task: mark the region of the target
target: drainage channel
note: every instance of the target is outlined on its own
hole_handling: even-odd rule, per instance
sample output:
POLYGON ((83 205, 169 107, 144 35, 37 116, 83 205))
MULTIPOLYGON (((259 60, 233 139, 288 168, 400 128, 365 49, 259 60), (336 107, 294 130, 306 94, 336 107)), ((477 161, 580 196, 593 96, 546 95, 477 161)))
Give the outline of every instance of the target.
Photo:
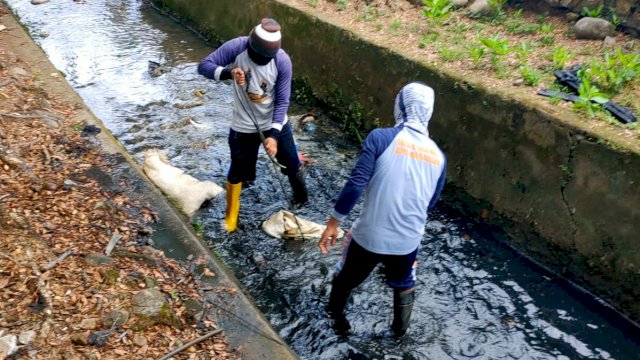
MULTIPOLYGON (((323 258, 311 241, 282 241, 263 234, 259 224, 278 210, 290 208, 264 153, 260 156, 257 183, 242 192, 241 229, 230 235, 220 229, 225 207, 223 197, 215 198, 193 217, 208 244, 231 268, 279 334, 302 359, 370 358, 375 359, 638 359, 638 331, 613 317, 598 300, 578 291, 501 244, 468 221, 442 211, 432 214, 422 243, 417 298, 411 329, 399 342, 386 335, 391 319, 391 294, 376 272, 355 292, 348 313, 354 334, 345 338, 334 335, 324 309, 330 287, 330 278, 339 256, 338 250, 323 258)), ((212 50, 209 44, 140 1, 51 2, 36 6, 21 0, 6 0, 50 58, 88 105, 140 164, 145 149, 161 148, 174 165, 199 178, 224 184, 228 163, 227 135, 232 102, 230 85, 204 79, 196 73, 197 62, 212 50), (149 61, 159 62, 167 71, 158 76, 150 76, 149 61)), ((322 224, 357 155, 357 146, 336 140, 331 122, 319 120, 314 131, 301 131, 296 135, 302 151, 319 161, 307 168, 310 204, 297 211, 298 215, 322 224)), ((168 233, 158 231, 155 241, 169 243, 168 233)), ((357 211, 346 222, 354 221, 357 211)))

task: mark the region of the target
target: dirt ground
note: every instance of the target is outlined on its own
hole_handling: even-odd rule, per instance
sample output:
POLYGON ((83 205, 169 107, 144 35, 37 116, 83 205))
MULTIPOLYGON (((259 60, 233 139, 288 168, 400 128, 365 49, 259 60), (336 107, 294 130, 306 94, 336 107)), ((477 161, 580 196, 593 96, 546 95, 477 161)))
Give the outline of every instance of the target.
POLYGON ((146 245, 152 230, 148 225, 158 220, 154 211, 125 193, 102 187, 91 174, 109 177, 112 158, 96 141, 97 128, 86 124, 82 119, 86 109, 37 47, 30 48, 31 40, 0 1, 0 359, 157 359, 175 349, 207 334, 214 336, 188 347, 173 358, 180 359, 235 359, 240 357, 227 345, 224 335, 202 309, 202 295, 200 285, 185 266, 164 256, 162 252, 146 245), (144 315, 141 309, 135 294, 159 294, 157 299, 162 305, 158 315, 144 315), (109 244, 115 244, 112 251, 108 251, 109 244))
MULTIPOLYGON (((618 31, 611 37, 614 44, 608 46, 601 40, 590 40, 576 39, 571 30, 580 15, 556 12, 549 14, 540 14, 506 5, 502 8, 505 15, 492 18, 471 18, 465 8, 455 9, 441 19, 426 18, 422 11, 425 6, 415 5, 416 1, 398 0, 290 0, 298 6, 304 8, 318 17, 326 19, 358 34, 368 40, 440 69, 454 73, 481 83, 488 89, 497 88, 506 89, 513 94, 539 102, 543 101, 553 106, 572 110, 584 119, 585 127, 599 130, 607 129, 626 141, 637 142, 640 138, 638 123, 624 124, 605 111, 598 111, 592 116, 574 107, 572 103, 536 95, 537 90, 545 88, 560 89, 553 74, 553 53, 558 47, 567 51, 566 67, 587 62, 594 59, 602 59, 607 51, 613 53, 617 48, 626 53, 638 53, 640 46, 639 40, 618 31), (482 48, 479 37, 491 38, 495 35, 502 39, 508 39, 508 45, 512 48, 508 54, 501 56, 498 66, 491 62, 489 54, 485 51, 484 56, 475 62, 470 54, 470 49, 482 48), (528 70, 528 76, 523 75, 523 65, 528 70)), ((631 108, 640 118, 640 76, 636 76, 623 90, 611 98, 618 104, 631 108)))

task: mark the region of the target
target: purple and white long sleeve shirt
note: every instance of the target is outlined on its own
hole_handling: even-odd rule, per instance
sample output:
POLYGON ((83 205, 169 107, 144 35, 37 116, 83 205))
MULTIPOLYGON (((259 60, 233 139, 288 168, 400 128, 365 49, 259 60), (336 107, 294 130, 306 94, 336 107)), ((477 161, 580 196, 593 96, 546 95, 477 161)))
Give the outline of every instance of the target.
POLYGON ((274 58, 268 63, 264 65, 258 65, 249 58, 248 51, 248 37, 244 36, 227 41, 200 62, 198 72, 205 77, 216 80, 224 80, 224 72, 236 67, 241 68, 245 73, 245 86, 240 86, 234 81, 232 85, 234 89, 234 110, 231 128, 237 132, 248 133, 256 133, 256 126, 251 118, 255 119, 261 131, 275 130, 279 132, 287 121, 287 113, 291 91, 292 69, 291 61, 288 55, 283 49, 279 50, 274 58))

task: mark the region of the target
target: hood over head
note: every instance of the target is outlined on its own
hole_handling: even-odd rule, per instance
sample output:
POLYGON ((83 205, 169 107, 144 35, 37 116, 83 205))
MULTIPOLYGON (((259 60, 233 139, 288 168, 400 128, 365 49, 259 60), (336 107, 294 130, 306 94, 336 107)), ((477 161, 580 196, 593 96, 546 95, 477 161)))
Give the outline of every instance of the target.
POLYGON ((404 86, 396 96, 394 110, 394 115, 397 127, 402 125, 428 135, 428 124, 432 116, 434 103, 434 92, 432 88, 420 82, 413 82, 404 86))

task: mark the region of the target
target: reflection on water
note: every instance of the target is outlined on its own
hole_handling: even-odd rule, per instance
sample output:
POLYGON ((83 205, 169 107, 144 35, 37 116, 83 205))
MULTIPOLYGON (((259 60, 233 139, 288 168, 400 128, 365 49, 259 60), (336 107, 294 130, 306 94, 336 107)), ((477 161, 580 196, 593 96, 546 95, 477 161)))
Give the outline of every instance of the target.
MULTIPOLYGON (((220 227, 224 211, 224 197, 216 198, 193 219, 205 228, 206 239, 233 269, 273 325, 301 358, 310 359, 639 359, 637 329, 626 328, 607 316, 597 301, 578 292, 493 240, 491 236, 448 213, 432 213, 419 255, 419 282, 412 324, 407 335, 399 342, 388 336, 391 313, 392 295, 376 271, 354 294, 347 313, 354 333, 347 338, 337 337, 332 331, 324 309, 330 288, 330 279, 339 254, 336 248, 329 256, 321 257, 312 241, 286 241, 270 238, 260 230, 260 223, 275 212, 290 207, 265 155, 261 153, 256 184, 242 193, 241 229, 229 236, 220 227)), ((227 84, 208 81, 196 74, 196 64, 211 48, 196 36, 137 1, 51 2, 37 7, 24 0, 8 0, 53 62, 113 133, 139 161, 145 148, 161 147, 174 164, 194 175, 223 185, 228 163, 227 134, 232 102, 231 92, 227 84), (167 65, 170 71, 156 78, 147 72, 149 59, 167 65)), ((330 124, 320 122, 314 133, 298 133, 301 150, 319 161, 308 168, 308 182, 311 196, 309 205, 295 213, 315 222, 324 222, 340 187, 344 183, 357 153, 354 146, 337 142, 330 124)), ((351 223, 357 214, 357 207, 346 223, 351 223)))

